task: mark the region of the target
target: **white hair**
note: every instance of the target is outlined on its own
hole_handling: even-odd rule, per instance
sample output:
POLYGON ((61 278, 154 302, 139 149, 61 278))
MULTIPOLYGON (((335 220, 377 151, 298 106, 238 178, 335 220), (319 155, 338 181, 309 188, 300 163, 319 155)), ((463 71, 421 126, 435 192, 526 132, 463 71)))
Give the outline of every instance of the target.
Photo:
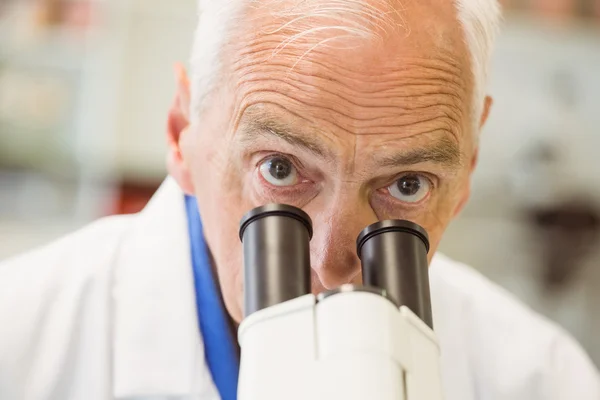
POLYGON ((479 129, 479 120, 483 110, 491 64, 492 53, 500 22, 501 16, 500 3, 496 0, 456 0, 456 6, 458 10, 458 18, 462 25, 464 37, 470 53, 471 66, 474 83, 473 95, 472 99, 473 103, 472 112, 473 116, 474 132, 478 133, 479 129))
MULTIPOLYGON (((408 31, 409 27, 403 25, 402 12, 388 0, 382 0, 382 5, 390 10, 383 13, 363 0, 349 0, 303 1, 298 3, 301 7, 289 7, 289 0, 270 0, 266 5, 273 16, 285 17, 292 22, 285 23, 279 30, 290 28, 292 35, 281 44, 278 49, 299 38, 327 29, 337 31, 337 37, 348 35, 377 37, 381 31, 389 31, 390 27, 402 27, 408 31), (313 27, 310 23, 304 24, 305 19, 333 16, 341 23, 335 26, 313 27), (393 24, 387 17, 393 13, 401 22, 393 24), (281 8, 276 7, 278 2, 283 3, 281 8)), ((223 69, 222 49, 228 43, 230 31, 244 15, 244 11, 259 4, 262 0, 199 0, 199 21, 195 36, 191 60, 191 119, 199 118, 207 98, 219 80, 218 75, 223 69)), ((501 12, 498 0, 453 0, 456 6, 458 19, 463 29, 464 39, 470 54, 473 85, 472 107, 474 130, 478 133, 478 126, 484 103, 493 47, 499 24, 501 12)), ((323 44, 323 40, 315 45, 323 44)))

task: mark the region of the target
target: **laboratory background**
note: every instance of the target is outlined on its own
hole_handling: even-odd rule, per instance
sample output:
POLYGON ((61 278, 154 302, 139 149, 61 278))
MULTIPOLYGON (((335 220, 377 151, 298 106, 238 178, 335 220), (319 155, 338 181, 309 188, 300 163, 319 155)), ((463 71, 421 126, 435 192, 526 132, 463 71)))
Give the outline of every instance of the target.
MULTIPOLYGON (((165 116, 175 91, 173 65, 179 61, 186 65, 196 21, 196 0, 0 0, 0 260, 49 242, 99 217, 140 211, 165 177, 165 116)), ((449 227, 441 246, 441 252, 469 264, 574 335, 600 367, 600 0, 504 0, 505 17, 494 57, 490 91, 495 100, 492 114, 482 134, 479 167, 474 177, 471 201, 458 219, 449 227)))

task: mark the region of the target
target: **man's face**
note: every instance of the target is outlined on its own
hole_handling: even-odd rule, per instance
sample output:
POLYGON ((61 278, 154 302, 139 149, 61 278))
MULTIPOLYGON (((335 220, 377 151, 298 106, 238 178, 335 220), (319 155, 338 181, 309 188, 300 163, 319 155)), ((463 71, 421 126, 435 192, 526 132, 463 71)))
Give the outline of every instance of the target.
MULTIPOLYGON (((276 17, 260 8, 252 10, 226 54, 227 73, 199 121, 181 138, 181 152, 189 170, 194 192, 197 197, 208 244, 215 261, 227 309, 235 320, 241 321, 243 306, 243 265, 241 244, 238 238, 239 220, 252 208, 269 203, 284 203, 300 207, 310 215, 315 230, 311 244, 312 280, 315 293, 350 282, 360 283, 360 263, 355 251, 355 239, 362 229, 378 220, 406 219, 423 226, 430 236, 432 257, 446 227, 468 196, 469 180, 474 154, 471 107, 472 82, 468 55, 451 1, 432 4, 414 2, 391 19, 397 26, 376 38, 361 38, 333 29, 319 29, 290 41, 289 37, 300 32, 291 18, 276 17)), ((321 21, 316 17, 313 22, 301 21, 313 27, 339 25, 339 21, 321 21)))

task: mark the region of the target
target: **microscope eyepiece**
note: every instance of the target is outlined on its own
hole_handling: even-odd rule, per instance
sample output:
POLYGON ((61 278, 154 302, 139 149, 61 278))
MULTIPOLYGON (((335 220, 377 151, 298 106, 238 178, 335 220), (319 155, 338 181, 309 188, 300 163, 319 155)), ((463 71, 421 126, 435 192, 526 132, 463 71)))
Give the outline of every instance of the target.
POLYGON ((433 327, 429 283, 427 254, 430 246, 427 233, 422 227, 410 221, 398 220, 387 220, 370 225, 361 232, 357 239, 357 252, 362 264, 362 276, 364 285, 383 289, 388 297, 398 306, 406 306, 429 326, 433 327))
POLYGON ((309 240, 312 239, 313 231, 311 218, 303 210, 289 205, 281 204, 269 204, 254 209, 248 212, 242 219, 240 223, 240 229, 239 234, 240 238, 243 242, 243 236, 246 229, 251 223, 259 219, 271 216, 281 216, 295 219, 302 223, 306 228, 309 234, 309 240))
POLYGON ((414 235, 420 239, 425 246, 427 254, 430 246, 427 232, 418 224, 404 220, 384 220, 368 226, 360 233, 357 239, 357 253, 360 258, 362 247, 368 240, 377 235, 387 232, 405 232, 414 235))
POLYGON ((243 244, 244 266, 244 315, 248 316, 255 312, 310 293, 311 289, 310 277, 311 273, 309 243, 313 234, 311 218, 303 211, 293 206, 278 204, 269 204, 252 210, 245 215, 240 224, 240 238, 243 244))

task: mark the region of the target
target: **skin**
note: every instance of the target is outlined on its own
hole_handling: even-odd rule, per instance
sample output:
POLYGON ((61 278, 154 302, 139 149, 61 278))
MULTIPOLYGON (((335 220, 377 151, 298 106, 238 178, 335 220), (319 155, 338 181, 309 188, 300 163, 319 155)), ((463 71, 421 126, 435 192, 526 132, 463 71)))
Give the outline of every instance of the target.
MULTIPOLYGON (((235 34, 236 42, 224 50, 225 72, 197 123, 189 123, 189 84, 182 68, 178 67, 178 93, 168 116, 169 171, 184 191, 197 197, 207 242, 214 260, 226 308, 236 323, 243 319, 242 247, 238 237, 239 221, 249 209, 271 202, 291 204, 305 210, 313 220, 314 234, 311 244, 312 284, 314 294, 347 283, 360 283, 360 265, 355 248, 356 237, 363 228, 379 220, 404 219, 416 222, 427 230, 431 241, 430 261, 448 224, 461 210, 469 196, 471 175, 477 159, 472 122, 475 117, 483 126, 492 101, 486 98, 483 116, 471 116, 473 87, 468 54, 452 2, 435 1, 404 4, 400 15, 391 17, 396 29, 381 30, 376 37, 353 37, 325 29, 290 43, 274 55, 273 51, 298 28, 293 24, 272 34, 286 22, 258 7, 249 11, 235 34), (261 165, 275 155, 290 159, 297 172, 297 180, 288 186, 273 185, 261 172, 261 165), (416 202, 388 189, 407 176, 416 176, 421 185, 416 202)), ((314 27, 341 24, 335 21, 301 21, 314 27)), ((389 7, 389 3, 372 1, 372 7, 389 7)))

